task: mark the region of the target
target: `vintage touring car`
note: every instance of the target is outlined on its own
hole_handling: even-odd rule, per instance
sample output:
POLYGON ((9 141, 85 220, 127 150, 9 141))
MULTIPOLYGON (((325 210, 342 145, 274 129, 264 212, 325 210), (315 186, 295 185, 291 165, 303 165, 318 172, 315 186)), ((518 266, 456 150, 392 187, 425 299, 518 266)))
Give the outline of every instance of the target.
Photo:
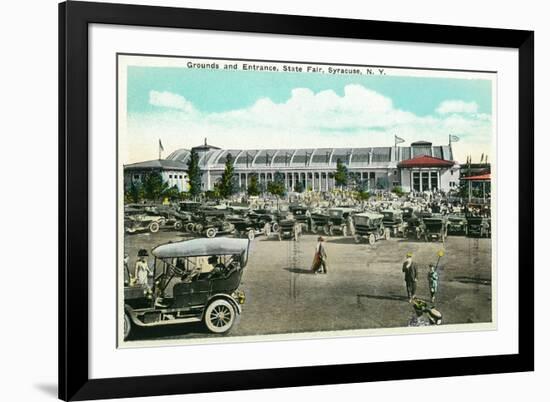
POLYGON ((395 237, 400 236, 404 236, 405 228, 405 224, 403 219, 403 215, 402 211, 394 209, 387 209, 380 212, 383 214, 383 223, 384 227, 389 229, 391 235, 395 237))
POLYGON ((424 238, 425 241, 435 240, 444 242, 447 236, 448 228, 448 222, 445 216, 432 215, 432 216, 423 218, 420 227, 420 236, 424 238))
POLYGON ((244 292, 238 289, 248 260, 249 244, 248 239, 220 238, 212 239, 194 239, 161 245, 151 250, 154 257, 153 278, 151 286, 127 286, 124 290, 124 338, 128 339, 134 327, 150 327, 167 325, 203 322, 209 331, 218 334, 225 334, 232 328, 241 312, 241 305, 245 300, 244 292))
POLYGON ((327 228, 325 229, 325 233, 331 236, 336 235, 334 234, 339 233, 345 236, 352 235, 353 229, 352 213, 355 212, 352 208, 330 208, 328 211, 329 219, 327 223, 327 228))
POLYGON ((383 227, 383 215, 378 213, 370 212, 363 212, 353 216, 353 220, 355 231, 354 239, 356 243, 360 243, 365 237, 370 245, 374 245, 376 241, 382 238, 386 240, 390 238, 390 230, 383 227))
POLYGON ((154 233, 158 232, 162 226, 165 226, 166 222, 166 218, 159 214, 144 206, 136 205, 126 205, 124 209, 124 223, 125 231, 131 234, 142 231, 147 231, 154 233))

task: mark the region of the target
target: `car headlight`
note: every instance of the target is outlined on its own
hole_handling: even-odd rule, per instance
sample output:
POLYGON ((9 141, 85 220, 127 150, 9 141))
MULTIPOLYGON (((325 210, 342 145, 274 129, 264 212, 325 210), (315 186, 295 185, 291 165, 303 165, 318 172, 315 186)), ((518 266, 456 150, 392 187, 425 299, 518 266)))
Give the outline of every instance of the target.
POLYGON ((244 304, 246 299, 246 295, 245 295, 244 291, 240 290, 236 290, 232 295, 232 296, 238 303, 239 304, 244 304))

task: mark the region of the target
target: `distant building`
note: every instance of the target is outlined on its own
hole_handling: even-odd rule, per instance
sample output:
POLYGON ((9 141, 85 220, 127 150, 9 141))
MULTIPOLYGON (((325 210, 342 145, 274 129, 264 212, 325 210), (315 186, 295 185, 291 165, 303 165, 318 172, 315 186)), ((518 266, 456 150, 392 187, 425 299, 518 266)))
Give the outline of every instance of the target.
MULTIPOLYGON (((256 175, 261 186, 274 179, 275 173, 280 172, 283 176, 287 190, 291 192, 299 181, 304 189, 314 191, 330 191, 336 187, 333 175, 336 171, 336 164, 339 159, 354 176, 355 180, 363 182, 370 189, 391 189, 399 186, 405 191, 422 191, 436 189, 449 190, 458 186, 460 165, 454 161, 451 145, 434 146, 428 142, 422 141, 414 142, 409 146, 349 148, 266 149, 223 149, 210 145, 205 140, 204 144, 193 148, 199 155, 199 166, 202 172, 201 183, 203 191, 213 190, 215 182, 221 179, 229 153, 234 160, 235 176, 240 190, 245 191, 252 175, 256 175)), ((160 171, 168 182, 175 184, 183 191, 188 191, 187 177, 185 173, 190 156, 190 149, 180 149, 173 152, 164 160, 143 162, 125 166, 125 177, 135 180, 153 169, 160 171)))
POLYGON ((164 181, 168 183, 171 187, 175 185, 181 191, 188 191, 189 187, 188 185, 187 166, 178 161, 172 160, 159 159, 135 163, 124 166, 124 177, 125 189, 128 189, 132 183, 142 183, 147 175, 153 173, 153 172, 160 173, 164 181))

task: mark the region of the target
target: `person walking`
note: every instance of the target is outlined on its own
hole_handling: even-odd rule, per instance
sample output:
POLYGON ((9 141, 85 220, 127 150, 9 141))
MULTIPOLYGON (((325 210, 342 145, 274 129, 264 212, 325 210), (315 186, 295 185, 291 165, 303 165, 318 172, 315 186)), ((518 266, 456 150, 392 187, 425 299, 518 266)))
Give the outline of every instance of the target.
POLYGON ((431 302, 434 303, 435 301, 435 297, 438 290, 438 274, 436 270, 436 268, 434 264, 430 264, 429 267, 428 277, 428 281, 431 298, 431 302))
POLYGON ((408 252, 406 256, 406 259, 403 264, 402 269, 403 274, 404 272, 404 277, 406 285, 407 292, 407 296, 410 303, 416 296, 417 269, 416 264, 412 261, 412 253, 408 252))
POLYGON ((327 274, 327 254, 324 245, 323 246, 324 238, 321 236, 319 236, 317 245, 312 266, 312 270, 314 274, 321 273, 327 274))

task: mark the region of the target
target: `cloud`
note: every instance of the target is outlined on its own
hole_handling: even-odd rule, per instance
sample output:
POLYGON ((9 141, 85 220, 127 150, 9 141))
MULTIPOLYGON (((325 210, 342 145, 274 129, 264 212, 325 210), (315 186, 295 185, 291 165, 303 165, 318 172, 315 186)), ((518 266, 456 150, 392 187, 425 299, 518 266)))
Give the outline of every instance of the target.
POLYGON ((478 105, 475 101, 469 102, 465 102, 461 100, 446 100, 441 103, 436 110, 437 113, 442 115, 446 114, 457 113, 465 113, 472 114, 477 113, 478 109, 478 105))
POLYGON ((161 92, 153 90, 149 92, 149 104, 159 107, 166 108, 175 109, 180 110, 187 113, 195 113, 196 111, 192 103, 186 100, 183 96, 166 91, 161 92))
MULTIPOLYGON (((152 112, 129 115, 128 132, 131 137, 129 156, 130 160, 148 159, 144 155, 143 145, 160 136, 168 152, 178 148, 187 148, 203 142, 206 136, 209 143, 228 149, 248 148, 353 147, 392 146, 395 134, 410 142, 421 140, 431 141, 436 145, 447 144, 449 134, 460 136, 460 141, 453 144, 457 155, 484 149, 486 153, 491 149, 492 117, 486 114, 479 114, 477 103, 454 100, 448 100, 441 103, 432 115, 422 116, 395 107, 391 99, 361 85, 346 85, 342 96, 331 90, 316 92, 306 88, 293 88, 288 100, 277 103, 268 98, 261 98, 249 107, 215 113, 202 112, 182 95, 168 92, 150 91, 149 103, 158 107, 152 112)), ((152 142, 151 149, 156 147, 152 142)))

